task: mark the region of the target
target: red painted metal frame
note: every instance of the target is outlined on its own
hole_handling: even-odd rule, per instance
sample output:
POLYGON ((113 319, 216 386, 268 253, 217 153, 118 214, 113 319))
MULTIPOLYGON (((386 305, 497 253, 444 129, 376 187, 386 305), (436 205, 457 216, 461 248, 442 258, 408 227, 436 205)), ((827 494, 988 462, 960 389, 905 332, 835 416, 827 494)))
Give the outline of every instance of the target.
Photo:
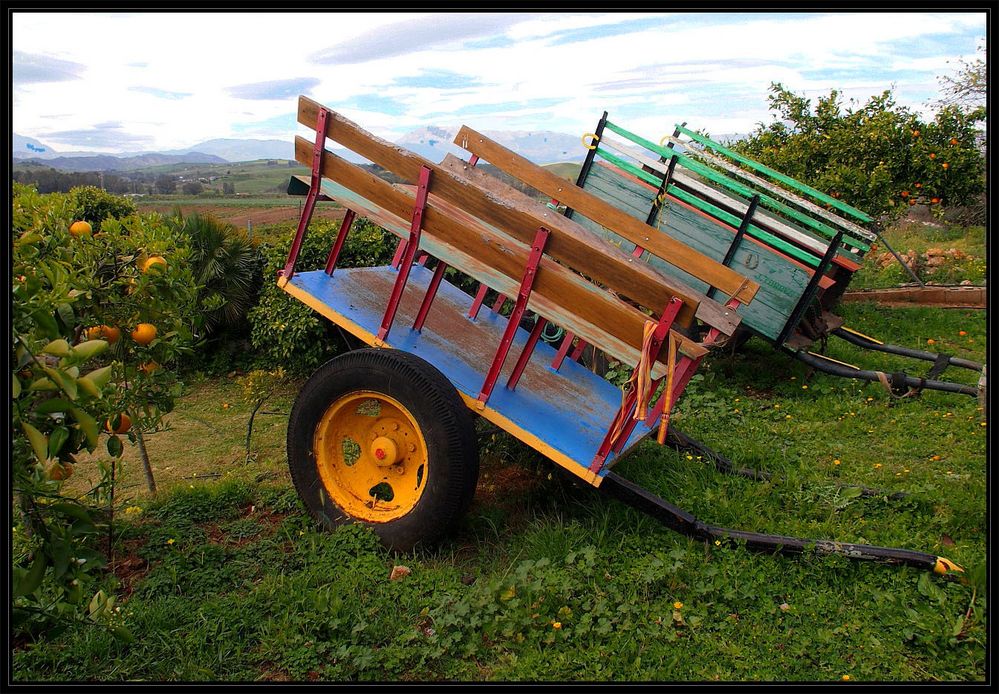
POLYGON ((563 340, 552 362, 551 367, 553 370, 558 371, 571 347, 574 337, 574 333, 566 331, 564 335, 563 340))
POLYGON ((486 295, 488 288, 484 283, 480 283, 479 287, 469 312, 468 317, 473 320, 477 318, 477 315, 486 295))
POLYGON ((424 298, 414 322, 413 329, 418 332, 421 331, 444 274, 448 266, 442 261, 438 260, 438 262, 424 298))
POLYGON ((390 263, 391 266, 398 269, 404 253, 406 249, 406 239, 400 238, 395 252, 393 258, 390 263))
MULTIPOLYGON (((671 405, 676 403, 699 365, 702 358, 694 359, 687 357, 682 357, 678 363, 674 375, 674 384, 673 391, 670 401, 671 405)), ((649 416, 649 421, 655 422, 663 412, 665 401, 665 391, 651 410, 649 416)), ((710 346, 716 342, 721 333, 715 328, 711 328, 705 337, 703 345, 710 346)), ((724 305, 728 308, 735 310, 741 305, 737 299, 732 299, 724 305)))
POLYGON ((531 249, 518 295, 496 354, 489 369, 478 399, 484 405, 487 401, 494 387, 513 341, 515 334, 527 305, 542 256, 550 231, 544 227, 540 227, 537 232, 531 249))
POLYGON ((403 294, 419 244, 423 215, 427 199, 431 172, 430 168, 422 165, 420 174, 414 207, 409 238, 406 244, 401 265, 377 337, 379 341, 384 340, 390 329, 403 294))
POLYGON ((504 295, 500 293, 490 309, 495 313, 499 313, 508 298, 504 295))
MULTIPOLYGON (((632 415, 632 411, 637 404, 637 389, 632 389, 627 395, 623 404, 616 414, 589 468, 590 472, 597 472, 601 470, 611 450, 619 449, 627 439, 636 424, 634 418, 622 427, 621 422, 632 415)), ((664 309, 658 321, 657 326, 650 341, 649 357, 654 364, 671 327, 682 306, 682 300, 674 296, 664 309)))
POLYGON ((345 214, 341 224, 340 230, 328 256, 325 267, 326 274, 332 275, 335 269, 337 261, 356 215, 353 210, 348 209, 345 214))
POLYGON ((305 233, 310 222, 321 187, 321 166, 326 137, 328 119, 331 113, 327 108, 320 107, 317 118, 316 133, 316 140, 313 153, 313 159, 309 192, 308 192, 296 233, 284 268, 280 271, 280 275, 289 281, 294 273, 294 266, 301 248, 305 233))
POLYGON ((546 320, 538 316, 534 326, 507 383, 507 388, 514 390, 527 365, 546 324, 546 320))

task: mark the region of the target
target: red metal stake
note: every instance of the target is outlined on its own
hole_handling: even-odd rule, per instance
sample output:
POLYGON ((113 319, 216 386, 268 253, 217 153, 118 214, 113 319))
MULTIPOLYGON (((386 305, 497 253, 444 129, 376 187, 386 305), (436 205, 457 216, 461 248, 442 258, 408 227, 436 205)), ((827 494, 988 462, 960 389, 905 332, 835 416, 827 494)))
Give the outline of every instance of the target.
POLYGON ((499 313, 506 301, 507 297, 501 293, 497 298, 492 307, 492 311, 495 313, 499 313))
POLYGON ((316 142, 314 148, 310 187, 294 239, 285 266, 279 275, 289 281, 294 273, 294 266, 296 261, 320 191, 322 174, 321 167, 326 136, 328 119, 331 112, 324 107, 320 107, 317 119, 316 132, 316 142))
POLYGON ((400 238, 394 255, 390 265, 394 268, 398 268, 406 248, 407 239, 400 238))
POLYGON ((413 327, 417 332, 421 331, 446 269, 447 269, 447 264, 439 260, 416 318, 413 327))
POLYGON ((469 312, 468 317, 474 320, 477 316, 479 310, 483 302, 488 289, 488 288, 484 283, 480 283, 480 285, 469 312))
POLYGON ((425 266, 430 257, 428 253, 420 251, 421 252, 417 260, 417 263, 422 266, 425 266))
POLYGON ((570 356, 571 361, 578 361, 584 350, 587 344, 584 340, 580 339, 576 347, 570 356))
POLYGON ((483 407, 488 400, 497 380, 528 302, 534 281, 550 231, 544 227, 539 227, 528 260, 516 301, 496 354, 487 374, 484 384, 478 398, 483 407))
POLYGON ((538 316, 522 352, 507 383, 507 388, 514 390, 527 365, 545 326, 547 322, 544 318, 538 316))
POLYGON ((431 169, 422 165, 412 219, 409 238, 406 244, 403 260, 388 303, 377 337, 378 341, 383 341, 390 329, 403 294, 413 261, 419 245, 423 215, 426 203, 431 173, 431 169))
MULTIPOLYGON (((681 357, 674 373, 674 386, 670 401, 671 405, 676 403, 699 365, 701 358, 693 359, 686 357, 681 357)), ((663 412, 665 401, 665 391, 650 411, 647 421, 655 422, 663 412)), ((711 328, 705 337, 703 346, 708 346, 714 343, 721 334, 717 328, 711 328)), ((726 308, 737 309, 740 304, 739 300, 732 298, 725 304, 726 308)))
MULTIPOLYGON (((598 472, 602 467, 608 455, 618 445, 622 438, 626 441, 634 427, 637 420, 632 419, 619 429, 620 422, 632 414, 632 410, 637 403, 637 389, 633 389, 626 398, 624 403, 613 420, 589 468, 590 472, 598 472)), ((682 305, 682 301, 678 297, 673 297, 662 312, 650 341, 649 353, 652 365, 656 362, 663 343, 682 305)))
POLYGON ((571 346, 575 336, 574 333, 567 331, 564 335, 563 340, 555 357, 551 365, 551 368, 558 372, 571 346))
POLYGON ((352 223, 355 217, 355 212, 348 208, 343 219, 336 239, 332 247, 326 262, 325 271, 328 275, 332 275, 335 269, 336 264, 347 236, 351 228, 352 223))
POLYGON ((632 253, 633 258, 640 258, 644 251, 644 248, 641 247, 636 245, 636 247, 632 253))

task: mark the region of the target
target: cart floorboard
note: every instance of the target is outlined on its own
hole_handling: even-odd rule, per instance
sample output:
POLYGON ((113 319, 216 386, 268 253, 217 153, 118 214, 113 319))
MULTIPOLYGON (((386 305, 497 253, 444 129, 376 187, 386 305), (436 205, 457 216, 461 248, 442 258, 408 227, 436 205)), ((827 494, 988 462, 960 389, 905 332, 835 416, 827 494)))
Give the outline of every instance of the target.
MULTIPOLYGON (((593 484, 599 484, 609 465, 597 476, 588 469, 617 409, 621 406, 621 389, 575 362, 566 359, 557 373, 550 366, 557 351, 540 340, 515 390, 503 387, 517 360, 507 360, 500 379, 484 410, 478 410, 476 399, 490 363, 481 355, 490 355, 506 327, 508 318, 488 310, 482 310, 474 320, 467 317, 473 298, 445 280, 441 282, 435 300, 421 332, 410 329, 434 272, 414 263, 396 318, 396 326, 385 341, 387 346, 419 356, 437 368, 454 384, 465 402, 484 417, 555 462, 593 484)), ((373 344, 398 272, 390 266, 364 268, 337 268, 331 277, 321 270, 296 273, 283 289, 369 344, 373 344)), ((622 455, 653 430, 640 422, 622 449, 622 455)), ((523 348, 530 332, 519 327, 511 351, 517 355, 523 348)))

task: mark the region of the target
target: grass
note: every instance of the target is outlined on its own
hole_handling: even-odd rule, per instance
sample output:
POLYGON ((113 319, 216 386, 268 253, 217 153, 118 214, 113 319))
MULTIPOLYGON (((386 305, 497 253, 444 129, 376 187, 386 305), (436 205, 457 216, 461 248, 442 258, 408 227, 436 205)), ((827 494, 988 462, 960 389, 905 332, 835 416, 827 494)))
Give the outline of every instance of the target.
MULTIPOLYGON (((284 471, 283 434, 295 384, 266 405, 254 435, 255 460, 246 464, 241 450, 248 411, 231 379, 195 382, 169 418, 172 430, 150 437, 150 450, 163 491, 154 499, 133 485, 107 586, 122 598, 126 624, 138 638, 126 645, 99 628, 82 628, 15 650, 12 674, 17 681, 554 680, 591 681, 984 681, 986 669, 986 431, 976 402, 970 397, 927 392, 918 398, 894 399, 879 386, 817 374, 753 339, 739 354, 713 356, 681 402, 673 424, 745 466, 767 468, 777 476, 766 484, 720 474, 705 462, 646 442, 616 470, 710 523, 791 535, 902 547, 942 554, 967 568, 965 583, 946 581, 916 570, 828 557, 782 557, 690 541, 616 501, 565 480, 554 468, 507 436, 484 436, 483 469, 474 505, 453 537, 439 547, 393 556, 360 526, 320 533, 304 513, 284 471), (909 493, 901 501, 856 496, 841 482, 909 493), (413 573, 395 582, 388 579, 392 566, 407 565, 413 573), (209 482, 189 478, 202 472, 220 475, 209 482)), ((852 303, 841 307, 848 326, 914 348, 932 337, 942 349, 981 360, 986 352, 985 320, 981 311, 890 309, 852 303)), ((888 359, 833 339, 827 352, 837 359, 874 367, 888 359)), ((134 485, 142 479, 133 458, 126 458, 124 484, 134 485)), ((974 383, 976 374, 952 369, 947 374, 974 383)))

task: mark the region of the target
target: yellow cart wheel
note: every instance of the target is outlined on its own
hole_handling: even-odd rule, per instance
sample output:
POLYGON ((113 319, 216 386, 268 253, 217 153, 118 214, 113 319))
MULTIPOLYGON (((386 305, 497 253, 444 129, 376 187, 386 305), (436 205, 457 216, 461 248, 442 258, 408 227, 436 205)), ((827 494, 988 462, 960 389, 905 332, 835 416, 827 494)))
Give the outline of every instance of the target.
POLYGON ((471 502, 478 474, 478 454, 471 416, 451 383, 431 364, 403 351, 364 349, 341 355, 319 368, 304 385, 292 409, 288 432, 289 469, 300 497, 314 518, 330 529, 344 522, 359 522, 370 526, 388 547, 401 551, 436 541, 454 527, 471 502))

